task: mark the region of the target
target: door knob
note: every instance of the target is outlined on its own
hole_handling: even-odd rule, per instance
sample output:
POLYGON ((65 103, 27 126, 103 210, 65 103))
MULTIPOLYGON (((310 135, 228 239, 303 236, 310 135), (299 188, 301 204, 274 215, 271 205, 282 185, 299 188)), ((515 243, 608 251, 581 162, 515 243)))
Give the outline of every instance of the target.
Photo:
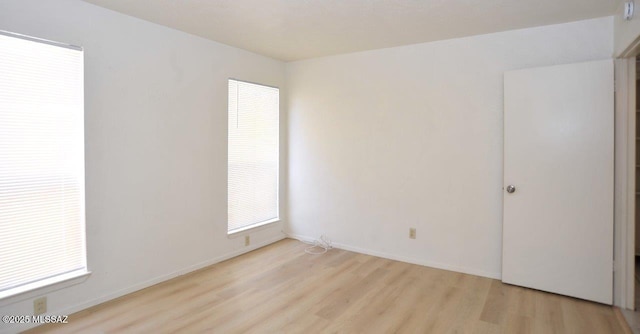
POLYGON ((506 191, 509 193, 514 193, 516 189, 514 185, 509 185, 506 187, 506 191))

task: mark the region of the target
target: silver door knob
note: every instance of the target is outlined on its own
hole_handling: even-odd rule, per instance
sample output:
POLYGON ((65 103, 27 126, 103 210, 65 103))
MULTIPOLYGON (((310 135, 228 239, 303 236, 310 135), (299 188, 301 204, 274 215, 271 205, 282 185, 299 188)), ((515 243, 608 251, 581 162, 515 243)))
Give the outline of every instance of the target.
POLYGON ((506 187, 506 191, 509 193, 514 193, 516 189, 514 185, 509 185, 506 187))

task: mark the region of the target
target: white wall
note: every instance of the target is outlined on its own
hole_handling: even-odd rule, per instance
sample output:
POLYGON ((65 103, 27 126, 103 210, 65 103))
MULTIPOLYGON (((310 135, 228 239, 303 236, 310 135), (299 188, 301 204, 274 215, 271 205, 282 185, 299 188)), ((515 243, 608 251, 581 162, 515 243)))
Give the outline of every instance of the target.
MULTIPOLYGON (((244 246, 242 238, 228 239, 226 231, 226 162, 227 78, 232 77, 284 88, 284 63, 74 0, 2 0, 0 4, 0 29, 82 46, 85 50, 86 138, 86 186, 88 262, 92 274, 86 282, 48 294, 49 312, 56 314, 68 313, 250 249, 244 246)), ((251 234, 253 245, 264 244, 283 237, 280 223, 251 234)), ((6 305, 0 303, 0 314, 32 314, 32 299, 6 305)), ((1 324, 0 331, 8 326, 1 324)))
POLYGON ((613 52, 613 17, 584 21, 308 60, 287 64, 287 84, 289 88, 289 216, 288 233, 304 238, 315 238, 323 233, 344 248, 406 261, 497 278, 501 271, 503 114, 503 73, 507 70, 610 58, 613 52), (408 239, 409 227, 417 227, 417 240, 408 239))
POLYGON ((620 56, 640 35, 640 4, 636 4, 635 13, 632 19, 628 21, 623 19, 624 5, 625 1, 621 1, 614 17, 614 52, 615 56, 620 56))

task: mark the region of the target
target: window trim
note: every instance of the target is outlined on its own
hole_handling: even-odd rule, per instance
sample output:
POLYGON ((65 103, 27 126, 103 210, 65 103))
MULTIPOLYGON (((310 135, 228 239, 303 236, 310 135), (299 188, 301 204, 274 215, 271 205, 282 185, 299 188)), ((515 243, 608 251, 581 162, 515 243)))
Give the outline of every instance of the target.
POLYGON ((63 43, 49 40, 35 37, 29 36, 0 29, 0 34, 10 37, 18 38, 30 41, 35 42, 52 45, 53 46, 61 47, 75 50, 80 51, 84 51, 82 47, 70 44, 63 43))
POLYGON ((92 273, 92 272, 87 269, 79 269, 79 270, 38 281, 12 289, 0 292, 0 307, 8 305, 37 296, 46 294, 65 288, 85 282, 92 273))
POLYGON ((228 237, 232 237, 236 236, 243 235, 243 232, 249 233, 259 229, 262 228, 270 226, 272 224, 280 222, 280 218, 278 217, 272 219, 257 223, 247 226, 229 231, 227 233, 228 237))
MULTIPOLYGON (((241 82, 255 85, 262 86, 270 88, 278 89, 279 92, 280 90, 280 88, 276 86, 269 85, 255 82, 244 80, 238 79, 233 77, 229 77, 227 81, 227 83, 231 80, 241 82)), ((228 102, 227 105, 228 107, 228 102)))

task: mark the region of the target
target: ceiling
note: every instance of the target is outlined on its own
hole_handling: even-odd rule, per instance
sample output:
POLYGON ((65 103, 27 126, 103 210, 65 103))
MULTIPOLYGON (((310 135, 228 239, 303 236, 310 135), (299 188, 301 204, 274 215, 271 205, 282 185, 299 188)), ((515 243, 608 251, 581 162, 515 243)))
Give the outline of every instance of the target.
POLYGON ((612 15, 622 0, 279 0, 83 0, 100 6, 226 44, 285 61, 291 61, 337 54, 403 45, 559 23, 612 15))

